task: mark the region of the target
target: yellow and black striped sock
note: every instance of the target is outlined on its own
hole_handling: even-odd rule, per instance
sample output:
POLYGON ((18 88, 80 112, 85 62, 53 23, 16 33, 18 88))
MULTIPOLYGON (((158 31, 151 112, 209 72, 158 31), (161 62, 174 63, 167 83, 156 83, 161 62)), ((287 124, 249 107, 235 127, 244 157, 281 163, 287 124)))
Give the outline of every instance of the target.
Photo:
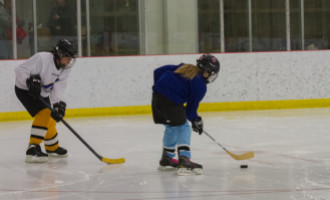
POLYGON ((45 145, 45 149, 48 151, 54 151, 59 147, 57 134, 56 125, 56 121, 52 118, 50 118, 48 125, 48 129, 47 131, 44 139, 45 139, 44 143, 45 145))

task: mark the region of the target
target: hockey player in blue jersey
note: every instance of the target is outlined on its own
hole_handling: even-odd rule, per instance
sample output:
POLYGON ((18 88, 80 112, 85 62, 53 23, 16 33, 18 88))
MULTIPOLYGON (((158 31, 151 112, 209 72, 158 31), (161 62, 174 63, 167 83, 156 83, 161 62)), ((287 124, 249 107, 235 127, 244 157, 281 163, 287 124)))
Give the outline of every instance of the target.
POLYGON ((203 174, 203 169, 202 165, 190 161, 191 157, 190 147, 191 135, 191 129, 188 123, 188 119, 191 122, 193 131, 203 134, 203 122, 201 117, 196 113, 200 102, 206 94, 207 88, 207 84, 212 82, 217 78, 220 68, 220 64, 215 56, 208 54, 203 54, 197 61, 197 65, 182 63, 178 65, 166 65, 156 69, 154 72, 154 80, 152 100, 152 110, 154 122, 158 124, 165 124, 165 129, 163 139, 163 151, 161 159, 159 169, 164 169, 170 167, 178 168, 178 175, 198 175, 203 174), (177 149, 179 161, 175 159, 176 150, 177 149))

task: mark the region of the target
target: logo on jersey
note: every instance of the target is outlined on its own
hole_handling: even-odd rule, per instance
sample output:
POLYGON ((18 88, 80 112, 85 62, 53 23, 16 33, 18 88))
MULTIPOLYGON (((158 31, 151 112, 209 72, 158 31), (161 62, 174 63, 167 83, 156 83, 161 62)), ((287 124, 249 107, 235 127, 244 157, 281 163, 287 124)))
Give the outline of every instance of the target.
POLYGON ((43 85, 44 90, 48 93, 50 93, 53 88, 55 83, 60 80, 58 79, 60 78, 56 78, 56 80, 52 83, 45 85, 43 85))

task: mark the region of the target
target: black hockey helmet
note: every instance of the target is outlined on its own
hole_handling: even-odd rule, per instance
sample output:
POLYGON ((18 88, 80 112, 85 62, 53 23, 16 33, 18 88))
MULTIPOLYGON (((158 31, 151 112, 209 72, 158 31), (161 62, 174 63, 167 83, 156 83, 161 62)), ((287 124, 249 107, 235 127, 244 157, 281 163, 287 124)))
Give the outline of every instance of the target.
POLYGON ((197 61, 197 67, 201 70, 202 74, 203 72, 207 72, 210 75, 207 79, 206 77, 206 82, 209 83, 213 82, 218 76, 218 74, 220 70, 220 64, 218 60, 215 56, 208 54, 203 54, 197 61))
POLYGON ((63 57, 71 57, 72 59, 69 65, 67 66, 62 66, 60 67, 65 67, 67 68, 72 67, 75 62, 77 56, 77 52, 75 48, 73 43, 66 39, 62 39, 58 41, 56 45, 53 49, 53 51, 52 51, 56 60, 58 60, 62 58, 63 57))
POLYGON ((57 44, 56 43, 55 52, 59 57, 67 57, 76 58, 77 56, 77 52, 73 44, 73 43, 68 40, 64 39, 60 39, 57 44))

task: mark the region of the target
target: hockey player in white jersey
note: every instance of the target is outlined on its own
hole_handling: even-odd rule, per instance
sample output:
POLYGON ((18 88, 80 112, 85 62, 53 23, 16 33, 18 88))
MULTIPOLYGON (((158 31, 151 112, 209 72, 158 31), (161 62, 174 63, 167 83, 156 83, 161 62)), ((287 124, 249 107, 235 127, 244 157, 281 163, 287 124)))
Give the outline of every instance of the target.
POLYGON ((76 59, 76 51, 73 44, 69 41, 62 38, 52 50, 51 52, 41 52, 37 53, 21 64, 15 69, 16 76, 15 87, 15 91, 18 98, 29 113, 34 118, 31 129, 29 144, 26 153, 26 162, 33 163, 40 163, 48 161, 48 156, 67 157, 67 150, 64 148, 59 146, 56 127, 56 123, 64 117, 66 108, 66 104, 63 100, 63 96, 71 69, 76 59), (40 96, 53 107, 53 113, 39 99, 40 96), (40 145, 44 141, 44 146, 47 153, 42 152, 40 145))

